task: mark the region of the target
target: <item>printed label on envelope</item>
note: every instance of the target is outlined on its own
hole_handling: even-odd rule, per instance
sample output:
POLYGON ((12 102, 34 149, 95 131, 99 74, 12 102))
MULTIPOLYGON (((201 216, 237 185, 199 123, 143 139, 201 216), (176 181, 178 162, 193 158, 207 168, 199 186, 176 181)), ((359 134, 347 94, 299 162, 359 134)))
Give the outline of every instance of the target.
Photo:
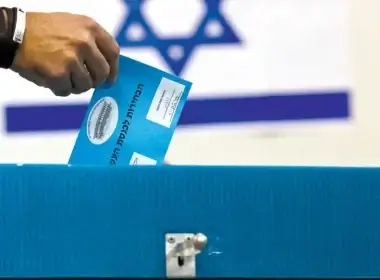
POLYGON ((121 56, 119 75, 115 84, 109 88, 99 88, 95 90, 88 108, 68 164, 105 165, 155 165, 163 163, 166 153, 191 87, 191 83, 180 78, 129 58, 121 56))

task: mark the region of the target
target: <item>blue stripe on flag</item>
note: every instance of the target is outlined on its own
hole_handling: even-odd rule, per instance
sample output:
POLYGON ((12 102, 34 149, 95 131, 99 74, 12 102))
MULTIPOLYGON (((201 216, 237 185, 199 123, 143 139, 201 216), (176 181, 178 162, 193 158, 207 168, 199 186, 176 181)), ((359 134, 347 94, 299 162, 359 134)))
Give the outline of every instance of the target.
MULTIPOLYGON (((349 117, 349 95, 347 91, 330 91, 328 92, 307 92, 290 95, 277 95, 250 96, 231 98, 207 99, 190 99, 186 104, 180 120, 180 125, 250 122, 325 119, 345 119, 349 117)), ((83 119, 87 108, 87 104, 63 104, 61 105, 10 105, 5 107, 6 123, 6 128, 7 132, 27 132, 50 131, 76 130, 80 128, 83 119)))

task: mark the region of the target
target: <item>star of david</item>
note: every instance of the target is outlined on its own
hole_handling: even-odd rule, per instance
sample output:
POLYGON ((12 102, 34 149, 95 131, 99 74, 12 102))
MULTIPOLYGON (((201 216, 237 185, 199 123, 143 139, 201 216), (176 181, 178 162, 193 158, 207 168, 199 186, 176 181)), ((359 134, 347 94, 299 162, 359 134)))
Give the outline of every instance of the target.
POLYGON ((189 36, 161 38, 155 33, 144 16, 142 10, 145 2, 150 0, 123 0, 129 10, 129 14, 123 23, 116 37, 121 48, 140 47, 151 47, 155 48, 166 62, 168 66, 175 75, 180 75, 195 49, 202 45, 231 44, 239 44, 241 41, 223 14, 220 7, 223 0, 202 0, 205 7, 205 12, 193 34, 189 36), (138 38, 134 38, 128 35, 128 29, 136 26, 142 31, 143 35, 138 38), (216 32, 209 31, 213 29, 218 31, 216 32))

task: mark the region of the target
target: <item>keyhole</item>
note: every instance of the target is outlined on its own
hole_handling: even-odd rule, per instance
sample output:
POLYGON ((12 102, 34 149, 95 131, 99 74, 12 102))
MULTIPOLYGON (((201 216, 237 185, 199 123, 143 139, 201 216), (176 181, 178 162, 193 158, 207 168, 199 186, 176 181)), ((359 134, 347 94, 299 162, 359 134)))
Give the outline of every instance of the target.
POLYGON ((185 266, 184 265, 184 261, 185 263, 184 257, 181 257, 181 256, 177 258, 177 262, 179 267, 185 266))

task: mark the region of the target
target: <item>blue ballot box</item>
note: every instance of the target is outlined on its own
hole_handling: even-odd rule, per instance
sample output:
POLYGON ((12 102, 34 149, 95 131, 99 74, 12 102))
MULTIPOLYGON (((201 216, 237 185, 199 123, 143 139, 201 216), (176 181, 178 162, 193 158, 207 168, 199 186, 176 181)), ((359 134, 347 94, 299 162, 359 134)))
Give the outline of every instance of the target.
POLYGON ((380 169, 374 168, 229 167, 136 166, 132 167, 82 167, 45 165, 28 165, 20 166, 6 165, 0 167, 0 276, 23 277, 53 276, 126 277, 168 277, 185 272, 197 277, 380 277, 380 169))

